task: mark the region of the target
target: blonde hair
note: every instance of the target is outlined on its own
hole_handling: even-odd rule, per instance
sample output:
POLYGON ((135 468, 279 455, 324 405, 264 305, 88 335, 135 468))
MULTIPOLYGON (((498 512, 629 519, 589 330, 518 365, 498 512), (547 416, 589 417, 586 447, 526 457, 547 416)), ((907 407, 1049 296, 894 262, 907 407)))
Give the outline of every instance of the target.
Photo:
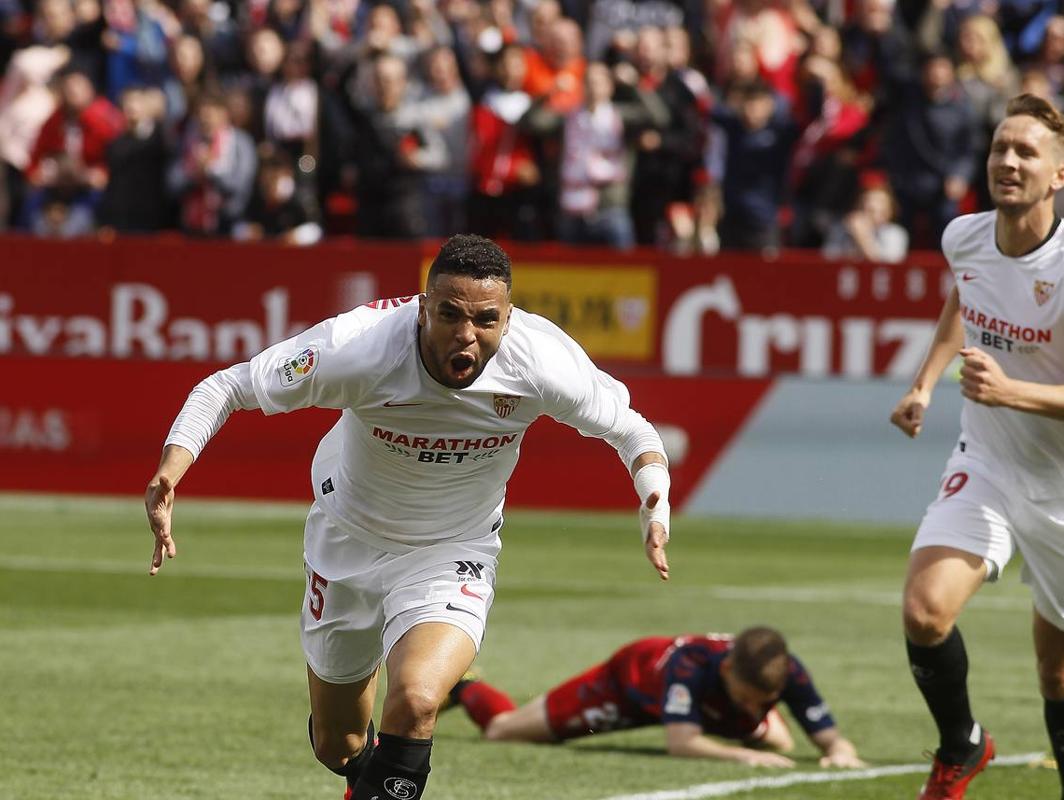
POLYGON ((987 53, 983 61, 978 63, 966 61, 958 66, 957 73, 959 78, 964 79, 976 78, 988 84, 1000 86, 1007 78, 1013 66, 997 22, 992 17, 982 14, 976 14, 966 19, 963 24, 974 28, 976 32, 986 43, 987 53))

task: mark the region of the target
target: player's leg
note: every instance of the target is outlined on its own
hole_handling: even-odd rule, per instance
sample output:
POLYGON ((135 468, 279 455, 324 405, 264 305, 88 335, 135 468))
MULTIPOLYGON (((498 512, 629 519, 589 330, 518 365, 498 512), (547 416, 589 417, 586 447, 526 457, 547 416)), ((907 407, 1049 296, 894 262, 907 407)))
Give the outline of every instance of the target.
POLYGON ((1057 501, 1023 502, 1024 518, 1017 526, 1017 543, 1025 559, 1021 577, 1031 588, 1033 603, 1033 633, 1040 690, 1044 703, 1044 718, 1051 746, 1064 787, 1064 522, 1064 507, 1057 501))
POLYGON ((463 677, 449 693, 450 705, 460 705, 466 712, 469 718, 486 734, 489 727, 497 718, 509 715, 517 709, 516 703, 506 693, 486 682, 475 678, 469 679, 463 677))
POLYGON ((372 753, 374 733, 371 718, 376 693, 377 669, 368 677, 352 683, 335 684, 324 681, 308 665, 308 681, 311 711, 309 726, 312 746, 317 759, 332 771, 348 780, 349 788, 353 788, 372 753))
POLYGON ((963 454, 963 443, 947 464, 939 496, 929 506, 914 541, 904 590, 903 613, 907 652, 912 673, 939 730, 940 740, 931 777, 921 797, 961 797, 965 786, 993 755, 993 743, 972 717, 967 687, 968 660, 965 645, 955 622, 964 606, 985 581, 996 580, 1013 554, 1012 510, 1006 493, 982 475, 980 465, 963 454))
POLYGON ((521 707, 494 715, 484 730, 484 738, 494 741, 517 741, 535 743, 557 742, 558 738, 553 732, 549 724, 546 701, 546 695, 541 695, 521 707))
POLYGON ((1034 613, 1033 631, 1040 689, 1044 702, 1044 718, 1051 746, 1061 777, 1062 788, 1064 785, 1064 631, 1052 624, 1036 609, 1034 613))
POLYGON ((955 622, 965 604, 984 582, 987 568, 982 557, 949 547, 933 546, 914 550, 911 555, 904 593, 903 612, 907 651, 912 673, 934 719, 940 733, 939 758, 950 763, 962 762, 979 741, 972 716, 967 687, 968 660, 964 642, 955 622))
POLYGON ((381 797, 421 798, 430 770, 430 756, 437 709, 450 690, 468 669, 476 655, 476 646, 464 630, 444 622, 427 622, 413 626, 392 646, 386 660, 388 683, 377 746, 354 790, 353 800, 370 800, 381 797))
POLYGON ((316 758, 328 768, 346 778, 349 794, 372 755, 374 734, 371 722, 379 665, 383 655, 381 634, 384 623, 381 592, 375 574, 382 552, 341 532, 315 503, 308 515, 304 542, 307 587, 301 614, 301 640, 308 667, 308 681, 311 709, 309 733, 316 758))

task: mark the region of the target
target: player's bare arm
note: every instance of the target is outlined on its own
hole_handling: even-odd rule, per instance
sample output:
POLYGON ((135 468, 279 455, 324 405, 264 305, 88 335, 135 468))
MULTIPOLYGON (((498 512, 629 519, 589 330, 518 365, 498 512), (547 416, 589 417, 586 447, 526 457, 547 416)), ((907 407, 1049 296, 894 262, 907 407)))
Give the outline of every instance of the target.
POLYGON ((162 566, 163 558, 175 558, 176 548, 171 529, 172 513, 176 486, 194 460, 193 454, 185 448, 178 445, 166 445, 158 469, 148 485, 145 494, 145 506, 150 527, 155 538, 155 544, 149 574, 154 576, 162 566))
POLYGON ((890 417, 891 422, 911 438, 918 436, 922 428, 924 413, 930 404, 934 387, 944 371, 964 343, 964 334, 960 315, 958 290, 955 286, 950 292, 940 314, 933 339, 910 388, 897 404, 890 417))
POLYGON ((645 500, 641 497, 640 517, 644 535, 644 545, 647 558, 657 571, 662 580, 669 580, 669 569, 665 549, 670 536, 666 526, 669 512, 667 499, 668 489, 668 479, 667 462, 663 454, 652 452, 646 452, 637 457, 632 466, 631 473, 637 485, 637 492, 641 491, 640 483, 646 484, 647 493, 645 500), (641 473, 644 467, 655 465, 647 472, 641 473))
POLYGON ((999 406, 1058 419, 1064 419, 1064 385, 1053 385, 1010 379, 992 355, 976 348, 964 348, 959 352, 964 361, 961 371, 961 392, 967 399, 988 406, 999 406))
POLYGON ((831 727, 817 732, 810 737, 823 754, 819 761, 820 767, 861 768, 868 765, 858 757, 856 747, 850 741, 841 735, 837 727, 831 727))
POLYGON ((793 768, 796 762, 775 752, 756 750, 739 746, 725 744, 704 735, 701 728, 698 724, 686 722, 675 722, 665 724, 666 749, 669 755, 690 758, 704 758, 737 762, 748 766, 778 768, 793 768))

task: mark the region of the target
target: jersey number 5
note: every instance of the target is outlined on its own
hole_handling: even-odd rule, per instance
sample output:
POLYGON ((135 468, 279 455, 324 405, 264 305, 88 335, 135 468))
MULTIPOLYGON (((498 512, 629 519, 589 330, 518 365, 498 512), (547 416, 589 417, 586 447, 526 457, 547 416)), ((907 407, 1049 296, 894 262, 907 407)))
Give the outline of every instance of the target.
POLYGON ((310 612, 315 620, 320 620, 324 609, 324 598, 323 591, 328 585, 328 581, 315 572, 310 573, 308 605, 310 612))

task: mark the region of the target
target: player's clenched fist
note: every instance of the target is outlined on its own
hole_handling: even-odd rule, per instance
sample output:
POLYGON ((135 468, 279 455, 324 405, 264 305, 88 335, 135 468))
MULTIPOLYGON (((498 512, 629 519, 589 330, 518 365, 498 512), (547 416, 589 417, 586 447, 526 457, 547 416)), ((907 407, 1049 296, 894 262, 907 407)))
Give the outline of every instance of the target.
POLYGON ((1008 398, 1011 393, 1012 383, 995 359, 990 354, 975 348, 965 348, 959 351, 964 361, 960 374, 961 391, 964 397, 987 406, 1008 405, 1008 398))
POLYGON ((926 391, 914 388, 907 392, 895 407, 890 418, 891 422, 911 438, 918 436, 922 428, 924 413, 930 402, 930 394, 926 391))

